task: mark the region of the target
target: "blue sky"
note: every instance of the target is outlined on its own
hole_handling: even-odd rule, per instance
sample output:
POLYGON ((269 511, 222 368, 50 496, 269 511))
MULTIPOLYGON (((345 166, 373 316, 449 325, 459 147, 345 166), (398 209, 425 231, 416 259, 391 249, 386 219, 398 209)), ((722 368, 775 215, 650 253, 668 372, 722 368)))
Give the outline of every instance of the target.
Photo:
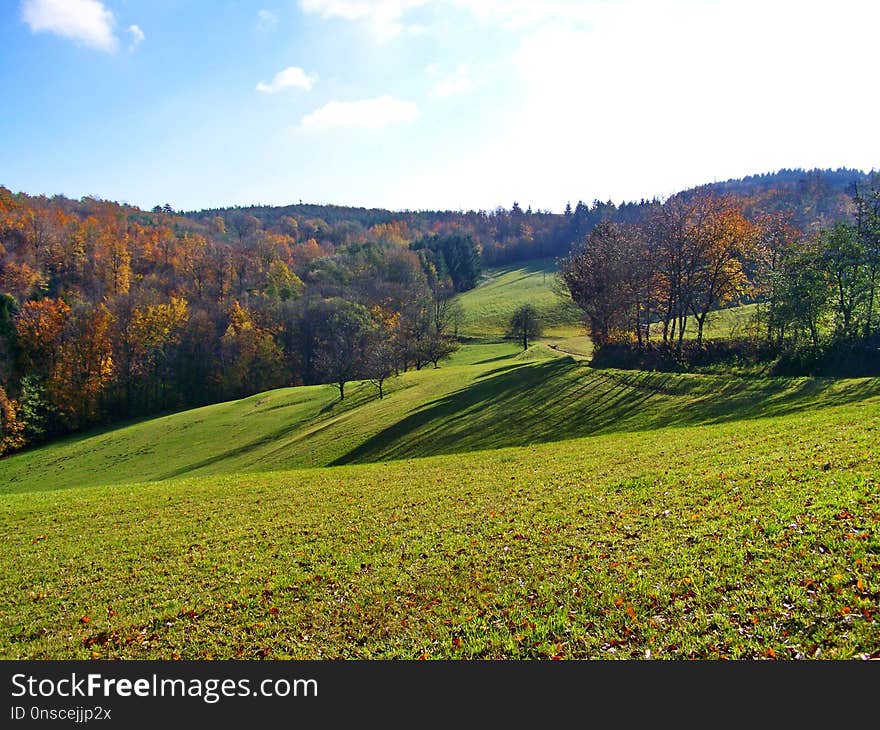
POLYGON ((5 0, 0 7, 0 184, 30 193, 92 195, 148 207, 169 202, 176 210, 235 204, 313 202, 404 208, 489 208, 513 203, 560 211, 567 201, 664 196, 688 185, 785 167, 880 167, 875 38, 880 12, 874 0, 801 1, 765 0, 136 0, 5 0))

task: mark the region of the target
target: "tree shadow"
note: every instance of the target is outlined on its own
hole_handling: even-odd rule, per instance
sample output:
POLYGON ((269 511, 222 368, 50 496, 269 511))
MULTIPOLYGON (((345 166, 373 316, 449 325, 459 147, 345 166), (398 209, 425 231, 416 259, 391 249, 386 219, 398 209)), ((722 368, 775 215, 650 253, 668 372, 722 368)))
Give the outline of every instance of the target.
POLYGON ((398 459, 535 444, 617 432, 635 432, 667 427, 690 426, 786 415, 814 408, 841 405, 880 396, 880 380, 842 381, 831 379, 737 378, 637 371, 596 371, 567 357, 553 360, 496 368, 465 388, 423 405, 334 461, 334 465, 398 459))

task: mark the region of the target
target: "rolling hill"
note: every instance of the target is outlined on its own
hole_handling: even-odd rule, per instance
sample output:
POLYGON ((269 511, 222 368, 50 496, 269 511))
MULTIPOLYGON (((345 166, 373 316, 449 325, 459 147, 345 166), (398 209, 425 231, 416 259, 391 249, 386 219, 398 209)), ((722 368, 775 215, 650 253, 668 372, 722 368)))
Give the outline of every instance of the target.
MULTIPOLYGON (((391 382, 382 401, 368 383, 353 384, 341 403, 332 385, 289 388, 71 438, 0 460, 0 530, 6 548, 0 564, 0 655, 4 658, 844 658, 880 656, 876 627, 880 609, 880 451, 880 381, 597 370, 561 351, 582 336, 549 289, 549 261, 494 272, 483 285, 461 297, 473 339, 443 366, 404 374, 391 382), (522 301, 537 303, 548 320, 549 337, 525 352, 498 339, 506 313, 522 301)), ((717 333, 739 327, 747 309, 718 313, 717 333)))
POLYGON ((124 427, 68 439, 0 461, 1 493, 90 486, 131 481, 156 481, 180 477, 316 467, 393 460, 521 446, 605 434, 650 431, 659 428, 705 424, 788 414, 810 409, 875 399, 880 393, 880 384, 872 380, 789 379, 593 370, 583 362, 563 356, 540 344, 525 353, 505 345, 467 345, 448 366, 406 373, 394 381, 382 401, 368 383, 357 383, 342 402, 333 386, 296 387, 267 392, 252 397, 134 423, 124 427))
MULTIPOLYGON (((270 658, 850 657, 876 654, 880 453, 875 449, 880 416, 875 382, 824 384, 801 382, 770 400, 769 412, 761 415, 764 392, 751 393, 751 418, 707 410, 708 425, 688 426, 687 407, 646 431, 615 432, 609 422, 603 435, 496 450, 328 468, 238 473, 53 489, 39 484, 0 499, 5 550, 2 565, 0 652, 4 658, 270 658)), ((724 409, 708 383, 703 395, 724 409)), ((524 379, 539 363, 518 368, 524 379)), ((592 399, 596 407, 610 398, 607 392, 592 399)))

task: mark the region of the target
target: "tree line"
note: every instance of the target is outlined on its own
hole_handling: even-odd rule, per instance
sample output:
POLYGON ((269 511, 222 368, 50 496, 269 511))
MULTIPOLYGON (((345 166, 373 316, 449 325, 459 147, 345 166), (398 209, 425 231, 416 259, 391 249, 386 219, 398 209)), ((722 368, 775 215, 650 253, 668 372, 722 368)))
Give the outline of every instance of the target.
POLYGON ((828 225, 797 226, 792 214, 778 211, 748 216, 742 200, 733 194, 720 194, 708 188, 657 203, 643 222, 623 225, 605 219, 562 261, 559 274, 581 310, 596 348, 628 342, 641 349, 656 341, 664 348, 681 352, 687 333, 694 336, 698 347, 703 344, 706 324, 713 311, 733 303, 756 302, 753 336, 768 345, 773 354, 839 349, 875 339, 880 331, 880 187, 875 177, 866 184, 853 187, 846 218, 828 225))
MULTIPOLYGON (((481 268, 541 257, 560 257, 589 240, 592 248, 614 254, 592 264, 582 260, 572 282, 575 289, 599 285, 621 289, 590 300, 590 323, 598 342, 611 341, 629 331, 637 341, 681 342, 688 318, 697 317, 699 338, 710 309, 740 297, 764 298, 767 336, 786 343, 821 340, 832 318, 849 334, 874 322, 876 272, 850 279, 830 269, 814 282, 800 263, 818 257, 830 266, 833 259, 817 241, 774 244, 753 232, 763 226, 781 241, 848 217, 845 181, 867 181, 858 171, 792 171, 713 185, 709 190, 735 192, 739 211, 704 201, 704 191, 687 191, 661 205, 659 201, 578 203, 557 214, 518 206, 490 211, 401 211, 310 205, 240 207, 180 213, 167 204, 149 211, 92 198, 28 196, 0 188, 0 453, 102 423, 243 396, 279 385, 336 382, 342 398, 350 378, 370 379, 382 396, 388 375, 437 362, 454 347, 461 314, 452 297, 476 284, 481 268), (696 229, 718 238, 705 249, 690 247, 696 229), (710 276, 700 256, 714 255, 718 271, 710 276), (836 275, 837 300, 821 297, 832 290, 836 275), (791 292, 795 269, 804 280, 791 292)), ((847 261, 847 232, 838 229, 839 261, 847 261)), ((870 224, 853 220, 861 247, 870 224)))
MULTIPOLYGON (((186 218, 208 225, 218 217, 228 219, 239 212, 254 217, 266 229, 296 226, 296 233, 303 242, 314 241, 313 250, 333 251, 336 247, 373 240, 412 241, 433 235, 468 235, 478 244, 483 267, 495 267, 532 259, 564 256, 603 220, 626 224, 646 221, 658 201, 654 199, 618 203, 595 199, 591 202, 580 200, 564 204, 564 213, 553 213, 514 202, 509 208, 463 211, 395 211, 328 205, 298 204, 286 206, 252 206, 245 208, 220 208, 186 213, 186 218)), ((848 189, 854 182, 865 183, 868 177, 860 171, 843 168, 836 170, 781 170, 774 173, 715 183, 708 187, 719 194, 736 194, 749 218, 766 213, 784 213, 800 228, 814 224, 827 225, 844 218, 849 204, 848 189)), ((156 212, 173 213, 170 206, 157 206, 156 212)), ((686 197, 695 193, 695 189, 681 193, 686 197)))
POLYGON ((242 211, 233 210, 202 223, 165 209, 149 212, 100 200, 32 197, 0 189, 0 454, 99 424, 238 398, 280 386, 333 383, 342 399, 351 380, 369 380, 383 398, 387 379, 408 369, 436 365, 458 347, 457 332, 462 313, 453 295, 475 285, 480 271, 479 247, 469 236, 436 234, 407 241, 376 231, 369 239, 327 248, 302 233, 296 219, 280 220, 272 227, 242 211))

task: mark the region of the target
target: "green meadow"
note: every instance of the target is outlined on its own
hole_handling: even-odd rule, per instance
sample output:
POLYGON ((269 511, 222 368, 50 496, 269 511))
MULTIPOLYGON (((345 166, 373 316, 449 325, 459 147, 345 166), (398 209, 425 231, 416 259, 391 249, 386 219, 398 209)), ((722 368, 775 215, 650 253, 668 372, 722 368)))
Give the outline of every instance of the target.
MULTIPOLYGON (((341 403, 333 386, 289 388, 71 438, 0 460, 0 528, 5 549, 0 565, 0 657, 11 658, 842 658, 880 656, 880 381, 873 379, 778 378, 598 370, 588 366, 589 344, 570 306, 553 294, 551 261, 494 271, 482 286, 462 296, 470 342, 440 367, 409 372, 391 381, 382 401, 369 383, 353 383, 341 403), (500 340, 509 311, 527 300, 546 318, 546 338, 525 352, 500 340)), ((719 313, 713 337, 741 328, 743 312, 719 313)))
POLYGON ((583 335, 579 311, 569 297, 558 294, 554 285, 556 268, 554 259, 540 259, 535 261, 516 264, 488 271, 476 288, 461 295, 459 299, 465 314, 461 332, 464 336, 482 339, 504 336, 511 313, 521 304, 531 304, 539 311, 546 336, 564 338, 583 335))

